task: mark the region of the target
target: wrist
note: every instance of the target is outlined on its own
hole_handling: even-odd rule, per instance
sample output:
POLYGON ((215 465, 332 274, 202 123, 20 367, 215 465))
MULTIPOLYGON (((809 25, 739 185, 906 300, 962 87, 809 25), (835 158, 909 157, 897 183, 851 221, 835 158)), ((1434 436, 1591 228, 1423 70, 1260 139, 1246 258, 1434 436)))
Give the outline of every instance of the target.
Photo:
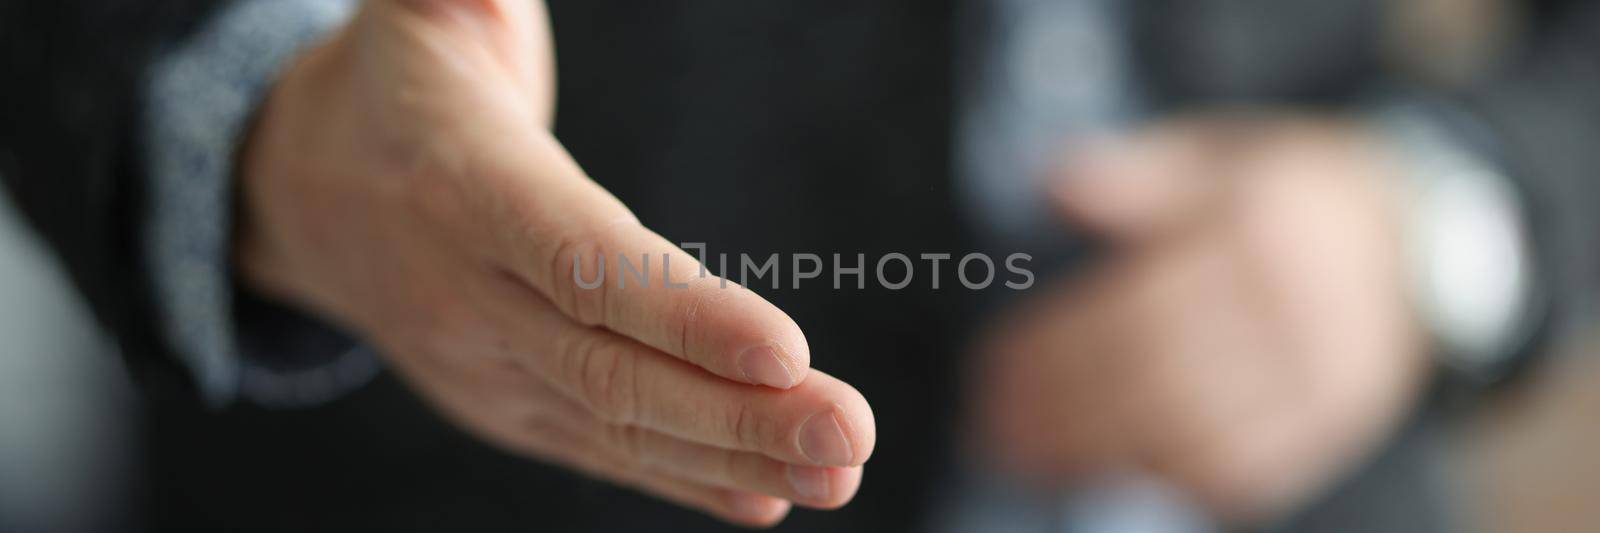
POLYGON ((316 291, 307 285, 304 274, 293 257, 297 242, 312 237, 307 231, 315 231, 320 222, 312 220, 310 205, 326 201, 307 187, 325 173, 323 155, 316 148, 321 141, 319 133, 335 126, 339 116, 336 107, 327 104, 338 87, 327 73, 342 39, 340 31, 327 41, 307 48, 285 68, 264 98, 240 144, 235 166, 236 186, 233 266, 243 287, 276 299, 310 306, 316 291))

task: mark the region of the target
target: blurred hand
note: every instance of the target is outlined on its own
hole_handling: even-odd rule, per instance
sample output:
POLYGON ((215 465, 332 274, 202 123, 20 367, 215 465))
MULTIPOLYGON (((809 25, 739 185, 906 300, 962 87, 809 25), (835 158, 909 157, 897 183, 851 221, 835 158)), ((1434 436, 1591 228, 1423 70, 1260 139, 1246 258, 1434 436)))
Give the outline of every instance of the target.
POLYGON ((1129 468, 1166 478, 1226 521, 1269 520, 1304 500, 1385 437, 1419 391, 1427 363, 1404 294, 1395 211, 1386 182, 1396 178, 1362 131, 1354 125, 1299 118, 1211 118, 1172 122, 1088 148, 1072 157, 1055 193, 1066 216, 1110 245, 1110 252, 1088 272, 1001 316, 978 354, 986 372, 979 386, 980 414, 1002 463, 1051 483, 1093 482, 1095 476, 1129 468))
POLYGON ((253 287, 310 309, 364 336, 416 390, 467 431, 516 453, 562 464, 741 524, 766 525, 782 519, 792 502, 814 507, 838 507, 853 497, 876 437, 872 415, 864 398, 846 383, 811 369, 804 334, 783 312, 750 291, 703 277, 694 258, 645 228, 620 202, 583 174, 549 131, 553 102, 553 56, 545 15, 539 2, 508 0, 384 0, 368 2, 346 28, 299 59, 276 85, 242 154, 238 268, 253 287), (584 281, 598 276, 597 254, 615 267, 617 255, 653 257, 650 286, 618 288, 615 275, 597 290, 577 287, 572 262, 581 255, 584 281), (673 280, 689 287, 668 289, 661 280, 662 254, 670 255, 673 280))

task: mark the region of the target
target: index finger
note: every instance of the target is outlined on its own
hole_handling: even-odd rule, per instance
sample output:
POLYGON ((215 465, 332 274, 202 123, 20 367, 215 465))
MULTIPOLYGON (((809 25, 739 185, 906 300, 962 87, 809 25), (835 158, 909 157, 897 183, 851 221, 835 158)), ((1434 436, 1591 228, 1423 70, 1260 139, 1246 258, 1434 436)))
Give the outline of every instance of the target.
POLYGON ((809 367, 809 349, 802 332, 790 317, 755 293, 706 272, 698 260, 644 226, 611 194, 587 177, 555 139, 544 132, 532 145, 507 153, 483 170, 505 197, 497 215, 489 220, 504 229, 499 257, 509 271, 553 302, 563 313, 583 324, 602 326, 731 380, 789 389, 803 380, 809 367))

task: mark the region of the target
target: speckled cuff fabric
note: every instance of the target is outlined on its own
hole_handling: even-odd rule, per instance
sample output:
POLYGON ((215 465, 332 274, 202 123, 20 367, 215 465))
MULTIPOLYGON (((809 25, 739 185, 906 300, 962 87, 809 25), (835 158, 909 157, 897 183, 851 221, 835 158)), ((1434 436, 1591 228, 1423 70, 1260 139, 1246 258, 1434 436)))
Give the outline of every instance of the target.
POLYGON ((331 399, 367 381, 377 367, 371 354, 353 343, 329 341, 329 330, 308 319, 286 320, 282 311, 240 313, 230 262, 234 155, 251 115, 284 64, 298 52, 350 17, 355 0, 240 0, 221 8, 194 36, 165 52, 153 66, 143 87, 142 135, 149 179, 144 245, 159 302, 159 323, 180 359, 192 372, 207 401, 215 407, 242 400, 269 406, 294 406, 314 404, 331 399), (328 352, 308 363, 305 345, 328 352), (302 337, 314 340, 299 345, 283 341, 302 337))

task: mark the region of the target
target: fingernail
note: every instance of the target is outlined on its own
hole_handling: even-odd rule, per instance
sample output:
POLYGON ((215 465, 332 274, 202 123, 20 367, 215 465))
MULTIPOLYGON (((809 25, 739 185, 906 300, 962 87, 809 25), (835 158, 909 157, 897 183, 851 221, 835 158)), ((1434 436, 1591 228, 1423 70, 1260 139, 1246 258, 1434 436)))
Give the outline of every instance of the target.
POLYGON ((802 452, 812 461, 817 464, 845 466, 850 465, 853 459, 853 452, 835 412, 829 411, 814 415, 803 424, 799 436, 799 442, 802 452))
POLYGON ((739 364, 746 380, 751 383, 786 389, 794 385, 794 379, 787 368, 781 363, 775 350, 765 345, 747 350, 741 355, 739 364))
POLYGON ((827 470, 823 468, 788 464, 787 469, 787 476, 793 490, 804 499, 814 501, 823 501, 828 498, 829 486, 827 470))

